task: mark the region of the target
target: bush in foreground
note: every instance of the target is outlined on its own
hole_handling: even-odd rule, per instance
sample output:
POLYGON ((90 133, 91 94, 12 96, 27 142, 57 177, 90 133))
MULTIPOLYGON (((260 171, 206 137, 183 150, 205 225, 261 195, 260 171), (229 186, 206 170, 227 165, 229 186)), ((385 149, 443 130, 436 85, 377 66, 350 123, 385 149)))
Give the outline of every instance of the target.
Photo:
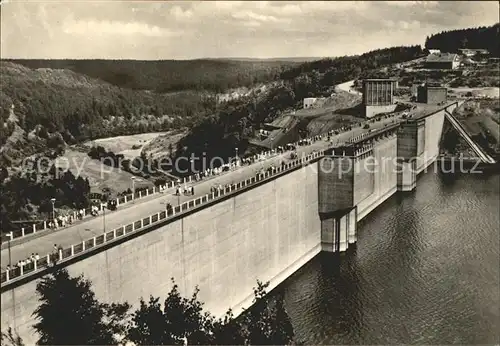
MULTIPOLYGON (((223 318, 217 318, 203 310, 203 303, 198 300, 199 289, 196 287, 191 297, 182 297, 173 278, 173 286, 163 304, 158 297, 150 296, 148 301, 141 299, 139 307, 131 314, 129 303, 105 304, 98 301, 91 287, 91 283, 82 276, 71 277, 65 269, 59 269, 44 277, 37 285, 36 291, 39 297, 40 305, 33 314, 37 320, 34 328, 40 336, 37 345, 116 345, 131 342, 137 345, 184 345, 185 343, 193 345, 219 345, 252 344, 256 345, 289 344, 293 342, 294 334, 293 327, 287 313, 281 296, 270 299, 265 298, 268 285, 258 281, 254 293, 254 304, 239 317, 235 319, 230 309, 223 318)), ((2 345, 23 345, 22 340, 9 329, 6 333, 2 333, 2 345)))

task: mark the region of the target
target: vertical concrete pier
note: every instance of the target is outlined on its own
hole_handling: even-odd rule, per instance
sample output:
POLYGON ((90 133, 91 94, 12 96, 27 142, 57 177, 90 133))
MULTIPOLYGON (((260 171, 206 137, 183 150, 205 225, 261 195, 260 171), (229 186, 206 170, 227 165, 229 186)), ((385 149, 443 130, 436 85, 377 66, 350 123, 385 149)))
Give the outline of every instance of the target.
POLYGON ((321 224, 321 250, 327 252, 341 252, 346 251, 349 245, 356 242, 357 218, 357 209, 354 203, 355 194, 354 185, 355 166, 356 162, 353 151, 348 149, 348 151, 343 150, 337 157, 333 151, 318 162, 318 194, 319 198, 318 205, 321 224))
POLYGON ((348 244, 352 244, 356 243, 357 239, 357 207, 355 207, 348 213, 350 214, 346 214, 347 218, 348 232, 348 244))
POLYGON ((398 191, 412 191, 416 186, 416 174, 417 168, 416 159, 424 153, 425 145, 425 121, 408 121, 402 124, 399 130, 397 138, 397 154, 398 164, 397 185, 398 191))
POLYGON ((411 159, 409 160, 400 160, 398 172, 397 177, 397 190, 403 192, 408 191, 412 191, 416 186, 417 175, 416 172, 416 159, 411 159))
POLYGON ((327 252, 342 252, 347 250, 349 246, 357 241, 357 208, 355 207, 348 210, 341 210, 337 212, 321 216, 321 250, 327 252))
MULTIPOLYGON (((357 222, 397 191, 397 179, 395 159, 397 150, 397 143, 396 128, 391 128, 379 133, 374 134, 355 143, 350 144, 325 153, 325 157, 318 162, 318 205, 321 224, 321 245, 322 251, 333 252, 345 251, 349 245, 357 242, 357 222)), ((413 176, 404 174, 405 183, 411 186, 415 183, 415 179, 410 182, 405 182, 413 176)))

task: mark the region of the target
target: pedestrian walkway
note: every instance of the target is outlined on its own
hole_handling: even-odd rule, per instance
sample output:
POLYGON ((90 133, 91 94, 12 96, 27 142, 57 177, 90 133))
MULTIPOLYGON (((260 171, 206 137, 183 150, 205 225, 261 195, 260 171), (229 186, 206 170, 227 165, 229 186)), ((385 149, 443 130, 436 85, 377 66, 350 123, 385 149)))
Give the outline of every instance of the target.
MULTIPOLYGON (((2 248, 1 254, 2 266, 24 260, 34 253, 47 253, 56 244, 67 247, 86 239, 101 235, 108 230, 114 229, 133 222, 144 216, 164 211, 167 202, 174 206, 178 206, 188 201, 211 193, 211 188, 215 185, 230 185, 254 177, 257 171, 279 166, 283 162, 287 163, 293 161, 290 151, 274 155, 263 161, 256 161, 249 165, 245 165, 237 169, 214 176, 208 180, 201 180, 191 184, 195 187, 193 195, 174 195, 174 190, 170 189, 162 194, 156 194, 150 199, 134 204, 90 218, 88 221, 73 225, 65 229, 34 238, 19 244, 11 244, 10 251, 6 248, 2 248)), ((297 158, 303 157, 315 151, 326 149, 332 145, 325 136, 319 136, 303 145, 295 145, 297 158)), ((339 143, 346 142, 354 136, 358 136, 367 131, 359 126, 349 131, 345 131, 330 138, 339 143)), ((390 123, 392 119, 385 119, 374 124, 373 128, 383 128, 385 124, 390 123)))

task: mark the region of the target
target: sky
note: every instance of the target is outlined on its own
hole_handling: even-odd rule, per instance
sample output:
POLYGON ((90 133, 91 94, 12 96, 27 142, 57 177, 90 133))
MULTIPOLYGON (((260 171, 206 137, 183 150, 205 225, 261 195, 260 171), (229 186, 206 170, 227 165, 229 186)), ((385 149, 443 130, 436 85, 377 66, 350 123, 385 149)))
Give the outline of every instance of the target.
POLYGON ((359 54, 375 49, 401 45, 423 44, 427 35, 445 30, 491 25, 499 22, 499 1, 327 1, 323 2, 307 1, 180 1, 57 1, 51 0, 37 1, 1 0, 1 58, 62 59, 140 59, 148 60, 229 57, 271 58, 276 57, 328 57, 359 54))

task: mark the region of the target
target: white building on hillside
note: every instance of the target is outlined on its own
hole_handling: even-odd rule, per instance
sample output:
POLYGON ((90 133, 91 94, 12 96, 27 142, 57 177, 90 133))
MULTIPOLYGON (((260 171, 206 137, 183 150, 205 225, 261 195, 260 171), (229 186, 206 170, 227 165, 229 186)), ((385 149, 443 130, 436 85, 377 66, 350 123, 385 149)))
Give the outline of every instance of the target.
POLYGON ((305 98, 303 101, 303 108, 306 109, 314 107, 319 108, 321 108, 326 100, 326 98, 324 97, 320 97, 318 98, 305 98))
POLYGON ((430 69, 454 69, 458 68, 460 63, 460 59, 457 54, 445 53, 435 54, 428 55, 424 64, 424 67, 430 69))
POLYGON ((304 109, 308 109, 308 108, 312 107, 317 100, 317 98, 304 98, 303 103, 303 107, 304 109))

